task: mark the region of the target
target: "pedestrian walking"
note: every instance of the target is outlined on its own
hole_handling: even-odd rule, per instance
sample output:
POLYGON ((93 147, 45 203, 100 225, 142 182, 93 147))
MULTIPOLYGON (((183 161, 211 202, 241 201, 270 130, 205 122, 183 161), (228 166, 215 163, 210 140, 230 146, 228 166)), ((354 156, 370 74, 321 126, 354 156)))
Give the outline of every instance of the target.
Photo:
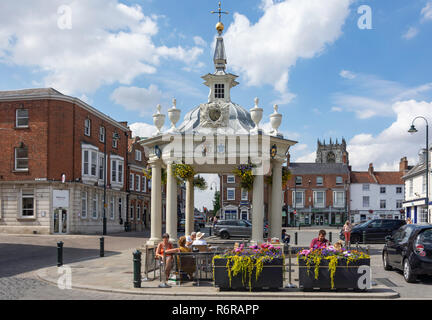
POLYGON ((349 248, 350 246, 350 237, 352 229, 352 225, 351 225, 350 221, 346 221, 346 222, 343 227, 343 231, 345 239, 345 246, 349 248))

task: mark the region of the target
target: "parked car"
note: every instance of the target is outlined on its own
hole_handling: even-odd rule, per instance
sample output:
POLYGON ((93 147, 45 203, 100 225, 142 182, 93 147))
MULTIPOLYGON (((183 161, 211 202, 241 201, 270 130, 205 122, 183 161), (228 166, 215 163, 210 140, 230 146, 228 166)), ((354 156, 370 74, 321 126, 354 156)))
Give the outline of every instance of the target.
MULTIPOLYGON (((177 230, 180 232, 185 232, 185 219, 180 219, 179 221, 177 230)), ((200 226, 198 222, 199 221, 194 220, 194 231, 198 231, 200 230, 200 226)))
POLYGON ((395 231, 394 231, 392 235, 386 237, 386 242, 382 254, 383 266, 385 270, 399 269, 403 271, 404 279, 408 282, 415 282, 418 275, 432 275, 432 225, 429 224, 425 225, 407 224, 395 231))
MULTIPOLYGON (((221 237, 223 239, 228 239, 231 237, 239 237, 250 238, 252 234, 252 223, 247 220, 219 220, 216 224, 214 228, 214 234, 221 237)), ((264 226, 263 235, 266 239, 268 232, 268 228, 264 226)))
MULTIPOLYGON (((358 242, 359 243, 363 243, 363 232, 365 231, 365 239, 367 243, 385 243, 385 237, 392 234, 393 231, 398 229, 407 223, 403 220, 389 219, 374 219, 354 226, 352 229, 350 242, 353 244, 358 242)), ((340 240, 346 240, 342 229, 340 235, 340 240)))

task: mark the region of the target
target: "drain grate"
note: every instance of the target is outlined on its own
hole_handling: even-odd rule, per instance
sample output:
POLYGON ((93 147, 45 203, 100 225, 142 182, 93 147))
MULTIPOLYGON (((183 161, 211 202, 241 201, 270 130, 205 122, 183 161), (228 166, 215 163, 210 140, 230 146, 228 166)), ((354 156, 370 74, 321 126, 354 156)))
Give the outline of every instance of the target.
POLYGON ((376 281, 388 287, 399 287, 399 286, 387 278, 375 278, 376 281))

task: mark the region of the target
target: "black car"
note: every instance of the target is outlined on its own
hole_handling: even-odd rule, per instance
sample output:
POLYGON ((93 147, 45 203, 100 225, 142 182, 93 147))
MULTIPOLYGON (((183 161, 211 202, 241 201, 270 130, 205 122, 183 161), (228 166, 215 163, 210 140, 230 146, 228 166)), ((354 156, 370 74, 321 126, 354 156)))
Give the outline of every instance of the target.
MULTIPOLYGON (((366 243, 385 243, 385 237, 391 235, 393 231, 398 229, 407 223, 403 220, 387 219, 374 219, 354 226, 352 229, 351 236, 350 240, 351 244, 359 243, 363 243, 363 232, 365 232, 365 237, 366 243)), ((340 240, 346 240, 342 229, 340 235, 340 240)))
MULTIPOLYGON (((185 219, 180 219, 178 223, 177 231, 178 230, 180 232, 185 232, 185 219)), ((196 220, 194 220, 194 231, 200 231, 200 226, 198 221, 196 220)))
POLYGON ((386 237, 386 242, 382 253, 383 265, 385 270, 399 269, 403 271, 404 279, 408 282, 415 282, 418 275, 432 275, 432 225, 429 224, 425 225, 407 224, 397 230, 390 236, 386 237))

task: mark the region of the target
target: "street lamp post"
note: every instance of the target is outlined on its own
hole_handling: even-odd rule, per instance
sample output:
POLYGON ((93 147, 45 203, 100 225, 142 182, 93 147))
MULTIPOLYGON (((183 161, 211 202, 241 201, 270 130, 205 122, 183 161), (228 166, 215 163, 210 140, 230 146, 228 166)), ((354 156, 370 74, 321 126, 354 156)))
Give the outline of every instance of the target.
POLYGON ((428 122, 426 118, 422 116, 417 116, 417 117, 413 119, 412 124, 409 130, 407 131, 410 133, 416 133, 417 129, 415 128, 414 123, 416 119, 421 118, 426 121, 426 157, 425 161, 426 175, 426 204, 427 220, 428 224, 430 220, 429 215, 429 209, 428 211, 429 205, 429 182, 428 184, 429 176, 429 157, 428 136, 428 122))

